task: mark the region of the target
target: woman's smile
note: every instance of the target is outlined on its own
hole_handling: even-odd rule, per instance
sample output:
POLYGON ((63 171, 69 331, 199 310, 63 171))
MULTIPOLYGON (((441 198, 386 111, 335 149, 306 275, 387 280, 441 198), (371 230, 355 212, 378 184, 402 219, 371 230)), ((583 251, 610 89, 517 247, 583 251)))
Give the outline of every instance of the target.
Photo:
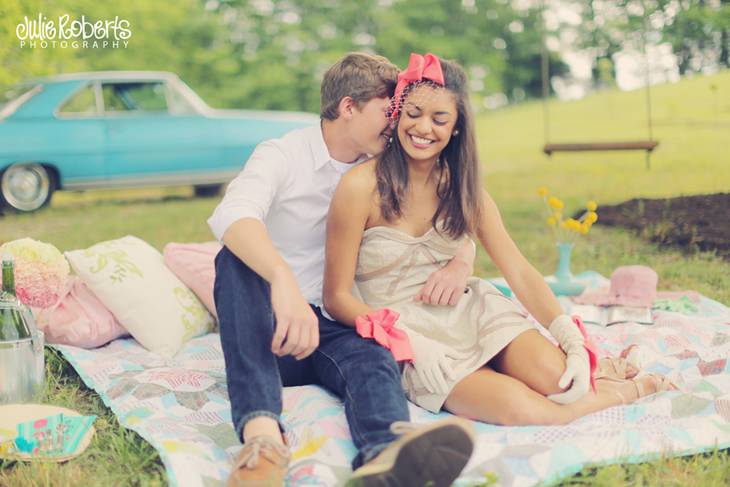
POLYGON ((426 149, 430 147, 435 141, 434 140, 422 137, 412 134, 407 134, 413 146, 418 149, 426 149))

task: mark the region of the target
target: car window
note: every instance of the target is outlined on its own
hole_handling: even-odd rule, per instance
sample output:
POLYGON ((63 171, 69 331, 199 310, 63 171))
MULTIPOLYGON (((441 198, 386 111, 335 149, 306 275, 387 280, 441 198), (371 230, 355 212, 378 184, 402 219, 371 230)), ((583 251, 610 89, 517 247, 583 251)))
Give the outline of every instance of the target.
POLYGON ((93 85, 87 85, 72 95, 68 100, 63 103, 59 109, 59 113, 66 114, 85 114, 92 115, 98 113, 96 95, 95 90, 93 85))
POLYGON ((180 115, 197 114, 198 112, 195 108, 180 90, 178 87, 168 83, 169 104, 169 110, 171 114, 180 115))
POLYGON ((0 90, 0 119, 7 117, 14 113, 21 105, 25 103, 42 90, 42 85, 38 84, 21 84, 10 87, 4 90, 0 90))
POLYGON ((131 82, 127 83, 105 83, 101 86, 105 112, 155 112, 168 111, 167 103, 164 86, 163 82, 131 82))

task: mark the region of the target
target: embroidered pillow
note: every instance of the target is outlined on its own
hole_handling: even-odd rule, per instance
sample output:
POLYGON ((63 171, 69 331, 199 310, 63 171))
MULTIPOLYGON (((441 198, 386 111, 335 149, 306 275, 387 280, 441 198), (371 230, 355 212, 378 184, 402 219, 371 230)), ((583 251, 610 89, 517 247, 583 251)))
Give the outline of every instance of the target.
POLYGON ((156 249, 137 237, 127 236, 122 238, 95 244, 87 249, 70 251, 65 254, 73 269, 89 288, 114 315, 122 326, 145 348, 168 357, 172 356, 190 339, 208 332, 213 328, 214 319, 197 298, 164 264, 162 255, 156 249))

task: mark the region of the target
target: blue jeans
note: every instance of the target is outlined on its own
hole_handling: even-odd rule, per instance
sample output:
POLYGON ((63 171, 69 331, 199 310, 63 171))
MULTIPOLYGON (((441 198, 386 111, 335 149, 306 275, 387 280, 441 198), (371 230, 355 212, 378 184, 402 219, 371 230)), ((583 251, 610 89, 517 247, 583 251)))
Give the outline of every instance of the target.
POLYGON ((234 427, 243 442, 243 426, 254 417, 264 416, 279 420, 282 409, 282 387, 314 384, 323 386, 343 400, 352 438, 359 452, 353 461, 353 469, 358 467, 372 458, 396 438, 389 429, 392 422, 409 420, 407 402, 402 388, 399 368, 390 352, 373 341, 360 338, 355 329, 325 318, 317 306, 311 306, 319 320, 320 344, 314 353, 299 362, 291 356, 277 357, 271 350, 275 321, 271 305, 269 284, 234 255, 226 246, 215 258, 216 275, 214 295, 218 318, 234 427))

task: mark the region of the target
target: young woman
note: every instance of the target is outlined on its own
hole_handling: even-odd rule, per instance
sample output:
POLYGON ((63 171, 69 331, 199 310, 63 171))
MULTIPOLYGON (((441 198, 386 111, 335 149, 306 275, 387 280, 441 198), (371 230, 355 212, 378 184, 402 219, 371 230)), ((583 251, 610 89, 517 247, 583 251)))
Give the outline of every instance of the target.
POLYGON ((524 257, 506 231, 494 201, 481 186, 473 117, 470 111, 466 77, 460 65, 433 56, 412 54, 408 69, 400 74, 391 112, 394 134, 383 154, 344 175, 332 200, 329 214, 323 301, 328 312, 339 322, 366 327, 382 343, 401 354, 413 356, 402 368, 404 390, 413 402, 434 412, 443 408, 457 415, 497 424, 562 424, 591 412, 623 403, 672 387, 667 379, 653 374, 626 381, 638 371, 610 370, 625 365, 615 361, 603 362, 596 373, 591 374, 591 357, 580 329, 564 311, 538 271, 524 257), (462 297, 432 289, 433 303, 415 296, 433 271, 446 264, 469 237, 477 237, 526 309, 559 341, 560 349, 549 341, 516 305, 485 280, 472 277, 462 297), (405 332, 409 345, 401 342, 405 332))

